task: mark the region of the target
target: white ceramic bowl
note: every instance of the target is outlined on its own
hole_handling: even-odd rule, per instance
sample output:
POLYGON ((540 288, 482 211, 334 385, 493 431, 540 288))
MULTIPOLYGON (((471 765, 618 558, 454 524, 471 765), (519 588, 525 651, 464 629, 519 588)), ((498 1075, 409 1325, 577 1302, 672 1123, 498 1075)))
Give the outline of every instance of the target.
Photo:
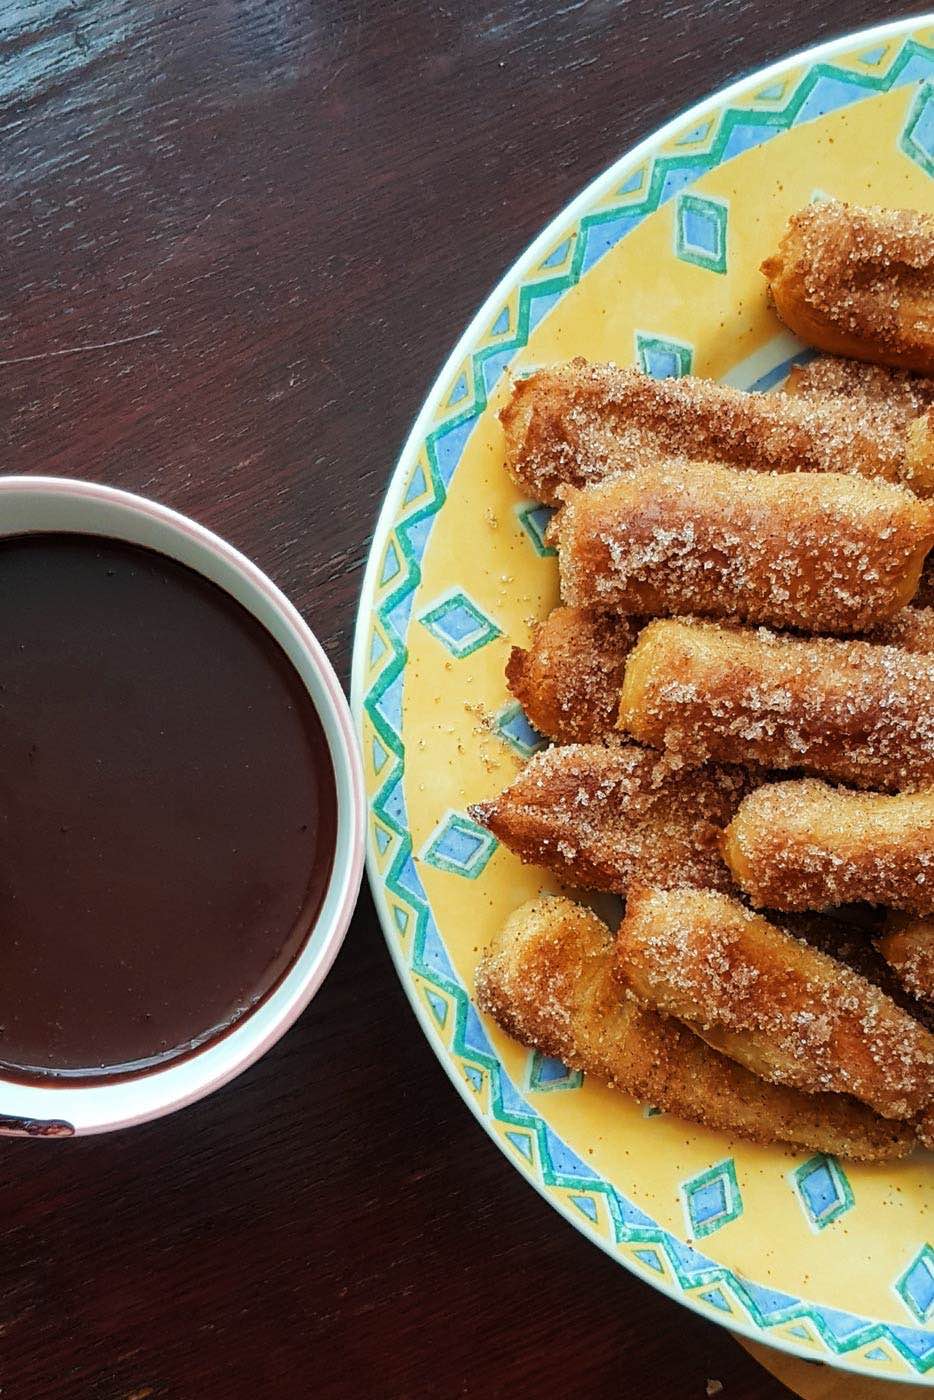
POLYGON ((364 842, 364 805, 362 767, 347 703, 335 674, 318 641, 285 595, 247 558, 204 527, 164 506, 110 487, 55 477, 0 477, 0 538, 39 531, 72 532, 104 536, 148 547, 191 568, 225 590, 265 626, 289 658, 307 688, 325 732, 334 772, 337 798, 337 837, 332 873, 318 917, 292 967, 270 995, 226 1035, 183 1060, 150 1073, 102 1084, 48 1086, 20 1083, 0 1077, 0 1134, 66 1136, 106 1131, 152 1119, 193 1102, 230 1080, 267 1050, 295 1020, 325 978, 343 939, 361 883, 364 842))

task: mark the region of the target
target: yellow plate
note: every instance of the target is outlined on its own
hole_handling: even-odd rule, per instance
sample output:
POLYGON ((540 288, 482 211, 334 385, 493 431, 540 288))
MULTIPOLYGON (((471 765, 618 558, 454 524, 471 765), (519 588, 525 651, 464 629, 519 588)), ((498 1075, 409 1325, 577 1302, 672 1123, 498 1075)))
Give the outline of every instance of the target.
POLYGON ((763 390, 780 383, 802 348, 769 313, 759 267, 793 209, 825 194, 865 202, 932 209, 934 165, 934 27, 914 21, 876 28, 786 60, 705 101, 618 161, 546 229, 491 296, 456 348, 416 422, 390 486, 369 561, 356 637, 353 698, 364 751, 369 795, 369 875, 392 955, 423 1029, 467 1102, 516 1167, 571 1221, 634 1272, 703 1314, 759 1341, 878 1377, 934 1381, 934 1251, 929 1243, 929 1158, 877 1169, 754 1147, 649 1111, 515 1044, 472 1008, 471 991, 478 956, 506 915, 550 880, 522 865, 466 816, 467 804, 497 793, 537 741, 504 687, 504 659, 557 598, 556 566, 541 537, 547 511, 520 498, 502 470, 503 440, 496 416, 513 373, 572 356, 640 363, 650 374, 693 373, 763 390))

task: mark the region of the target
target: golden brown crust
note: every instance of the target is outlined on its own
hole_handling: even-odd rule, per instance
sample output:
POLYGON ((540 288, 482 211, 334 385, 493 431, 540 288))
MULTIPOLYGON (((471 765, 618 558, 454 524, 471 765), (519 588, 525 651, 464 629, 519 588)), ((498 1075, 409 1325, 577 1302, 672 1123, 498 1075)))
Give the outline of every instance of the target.
POLYGON ((535 498, 557 505, 561 486, 583 487, 623 470, 672 458, 714 461, 762 471, 833 471, 903 482, 924 493, 934 487, 934 464, 928 463, 926 438, 910 446, 903 412, 877 405, 857 407, 851 402, 747 393, 713 381, 691 378, 656 380, 634 369, 579 360, 538 371, 515 384, 512 398, 500 414, 506 437, 506 468, 523 491, 535 498), (910 453, 921 453, 920 468, 910 453))
POLYGON ((902 609, 888 622, 873 630, 865 639, 876 644, 894 646, 906 651, 918 654, 934 654, 934 606, 918 606, 913 604, 902 609))
POLYGON ((732 884, 719 852, 720 831, 734 813, 751 780, 743 770, 717 766, 685 772, 652 751, 618 742, 608 745, 569 745, 549 749, 535 756, 497 799, 470 807, 470 814, 524 861, 548 869, 566 883, 579 887, 624 893, 633 879, 728 888, 732 884))
POLYGON ((919 1000, 934 1003, 934 918, 913 918, 895 914, 889 916, 884 931, 876 941, 876 947, 898 976, 903 985, 919 1000))
POLYGON ((810 911, 796 913, 768 911, 769 920, 810 945, 840 961, 878 988, 904 1011, 921 1022, 927 1030, 934 1032, 934 1005, 919 1000, 906 989, 894 970, 875 946, 873 938, 879 935, 882 922, 877 911, 866 906, 851 906, 825 913, 810 911))
POLYGON ((618 725, 641 742, 672 752, 686 761, 754 762, 771 769, 800 769, 865 788, 912 790, 934 785, 934 658, 859 641, 790 638, 765 631, 665 620, 644 627, 626 665, 618 725))
POLYGON ((934 379, 886 366, 823 354, 803 366, 793 366, 784 387, 784 393, 806 396, 852 398, 896 409, 907 419, 920 415, 934 405, 934 379))
POLYGON ((596 916, 563 898, 533 900, 514 913, 477 969, 477 1004, 512 1036, 644 1102, 711 1128, 767 1145, 777 1141, 860 1160, 891 1160, 911 1150, 912 1136, 901 1124, 883 1119, 849 1098, 835 1095, 809 1095, 761 1081, 734 1062, 716 1053, 675 1021, 640 1008, 620 994, 613 972, 613 946, 607 929, 596 916))
POLYGON ((617 972, 622 983, 646 1006, 674 1016, 696 1028, 712 1044, 765 1078, 810 1092, 827 1091, 849 1093, 886 1117, 910 1119, 928 1107, 934 1097, 934 1037, 868 982, 842 964, 802 942, 729 897, 711 891, 632 888, 617 942, 617 972))
POLYGON ((934 791, 889 796, 835 788, 813 779, 765 784, 745 798, 724 834, 723 853, 736 881, 757 907, 781 910, 820 910, 862 901, 920 914, 934 913, 934 791))
POLYGON ((777 253, 761 264, 779 317, 805 342, 833 354, 874 361, 928 375, 934 374, 934 217, 917 211, 864 207, 828 200, 813 203, 791 216, 777 253))
POLYGON ((925 413, 909 421, 907 429, 906 459, 908 464, 904 483, 921 496, 928 496, 934 493, 934 409, 928 409, 925 413))
POLYGON ((597 609, 558 607, 534 627, 529 649, 513 648, 506 666, 507 687, 522 706, 533 726, 542 734, 558 743, 589 742, 601 738, 614 729, 626 656, 634 643, 640 621, 597 609))
POLYGON ((562 598, 571 605, 613 608, 629 614, 734 617, 775 626, 842 634, 866 631, 892 618, 914 595, 925 556, 934 542, 934 508, 901 487, 834 473, 820 475, 743 472, 708 462, 640 466, 584 490, 563 487, 564 505, 553 527, 559 550, 562 598))

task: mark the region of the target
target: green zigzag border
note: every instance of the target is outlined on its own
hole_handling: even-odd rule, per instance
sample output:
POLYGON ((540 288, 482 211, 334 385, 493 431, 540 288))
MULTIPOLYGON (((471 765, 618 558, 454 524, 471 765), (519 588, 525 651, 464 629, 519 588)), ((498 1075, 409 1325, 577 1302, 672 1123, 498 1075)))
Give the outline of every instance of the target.
MULTIPOLYGON (((442 438, 480 416, 489 401, 482 369, 488 359, 523 348, 528 340, 533 302, 566 291, 580 280, 589 230, 622 217, 644 218, 660 205, 666 175, 681 168, 711 169, 720 163, 732 131, 740 125, 762 125, 788 130, 822 77, 850 83, 870 94, 889 91, 912 58, 920 55, 934 61, 934 48, 907 37, 884 75, 862 74, 821 61, 804 72, 787 103, 779 109, 729 107, 717 114, 714 137, 708 150, 648 157, 652 171, 648 190, 641 200, 620 203, 584 216, 566 236, 576 238, 571 266, 564 274, 524 283, 519 290, 519 311, 513 336, 481 347, 471 354, 472 402, 438 424, 425 436, 426 482, 431 498, 399 516, 393 528, 403 567, 403 577, 376 610, 391 652, 362 703, 366 714, 393 762, 372 799, 373 814, 397 839, 396 849, 382 881, 415 916, 410 970, 450 998, 456 1010, 450 1050, 462 1061, 489 1074, 491 1112, 496 1121, 530 1134, 535 1140, 543 1185, 605 1197, 617 1244, 646 1243, 659 1250, 682 1291, 717 1287, 728 1292, 767 1338, 771 1329, 798 1320, 808 1322, 831 1353, 843 1357, 877 1341, 887 1342, 917 1376, 934 1368, 934 1351, 921 1360, 908 1350, 887 1323, 868 1323, 842 1340, 833 1335, 815 1306, 801 1301, 775 1313, 764 1314, 740 1279, 728 1268, 716 1264, 695 1274, 682 1268, 663 1227, 625 1224, 615 1189, 603 1179, 566 1176, 554 1168, 548 1148, 545 1123, 540 1116, 513 1113, 504 1107, 499 1060, 468 1046, 465 1036, 469 999, 464 988, 427 967, 422 956, 429 918, 428 903, 398 886, 399 873, 412 854, 411 836, 388 812, 386 802, 405 772, 403 738, 381 717, 377 705, 404 670, 409 652, 389 619, 394 608, 417 588, 422 578, 418 554, 409 536, 413 528, 436 515, 447 499, 436 450, 442 438)), ((408 486, 421 463, 419 453, 407 480, 408 486)), ((586 1230, 602 1243, 599 1230, 586 1230)))
POLYGON ((581 279, 589 229, 626 217, 645 218, 659 207, 666 177, 679 170, 700 167, 704 173, 720 165, 731 135, 738 127, 757 125, 789 130, 819 81, 823 79, 838 80, 866 90, 866 95, 890 91, 913 57, 924 57, 934 62, 934 48, 908 38, 884 75, 861 74, 826 63, 815 64, 801 79, 785 106, 779 109, 728 108, 720 115, 708 150, 654 157, 648 191, 639 201, 620 203, 584 216, 569 236, 575 237, 575 247, 570 268, 563 274, 522 286, 520 290, 519 311, 514 336, 478 349, 472 356, 473 403, 430 433, 425 446, 484 411, 489 401, 482 371, 485 362, 494 356, 524 348, 528 340, 531 308, 534 300, 567 291, 581 279))

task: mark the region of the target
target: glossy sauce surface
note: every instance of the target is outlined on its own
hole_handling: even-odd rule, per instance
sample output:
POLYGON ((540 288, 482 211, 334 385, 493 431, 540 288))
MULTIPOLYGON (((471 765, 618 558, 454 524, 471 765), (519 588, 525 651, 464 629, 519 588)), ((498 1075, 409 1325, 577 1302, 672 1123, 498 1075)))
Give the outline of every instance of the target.
POLYGON ((319 909, 333 860, 336 817, 335 784, 322 728, 306 689, 275 640, 236 601, 194 572, 149 550, 90 536, 39 534, 0 541, 0 1064, 20 1077, 117 1075, 165 1063, 226 1030, 271 990, 292 963, 319 909))

